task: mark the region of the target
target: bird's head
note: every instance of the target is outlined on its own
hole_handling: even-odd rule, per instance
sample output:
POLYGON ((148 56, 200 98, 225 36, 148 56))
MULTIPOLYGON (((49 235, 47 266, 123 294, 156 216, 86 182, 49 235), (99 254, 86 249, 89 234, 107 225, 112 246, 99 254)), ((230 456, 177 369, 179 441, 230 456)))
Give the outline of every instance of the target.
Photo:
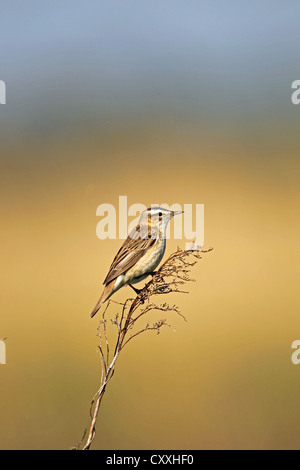
POLYGON ((164 233, 169 222, 175 215, 180 214, 184 211, 174 211, 160 207, 151 207, 142 212, 140 219, 140 225, 146 226, 147 224, 149 230, 154 230, 154 231, 158 230, 164 233))

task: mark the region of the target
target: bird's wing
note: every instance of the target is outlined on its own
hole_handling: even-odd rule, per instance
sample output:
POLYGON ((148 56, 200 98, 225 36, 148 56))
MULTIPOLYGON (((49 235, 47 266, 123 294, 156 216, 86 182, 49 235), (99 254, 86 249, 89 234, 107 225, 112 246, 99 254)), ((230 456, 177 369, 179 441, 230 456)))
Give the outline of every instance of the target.
POLYGON ((138 262, 150 247, 156 242, 156 238, 151 238, 151 234, 148 234, 148 227, 147 230, 147 238, 143 238, 146 234, 141 232, 144 230, 138 231, 138 228, 136 228, 134 234, 132 232, 125 241, 114 259, 111 265, 108 273, 103 283, 105 285, 115 279, 129 269, 138 262))

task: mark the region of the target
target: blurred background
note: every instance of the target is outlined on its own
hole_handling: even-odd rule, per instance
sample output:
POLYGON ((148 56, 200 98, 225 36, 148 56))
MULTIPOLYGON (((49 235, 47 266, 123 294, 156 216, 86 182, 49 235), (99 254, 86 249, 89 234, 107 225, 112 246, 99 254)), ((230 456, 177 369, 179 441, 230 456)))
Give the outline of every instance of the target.
MULTIPOLYGON (((175 295, 165 300, 178 305, 187 318, 167 317, 177 331, 166 329, 159 335, 148 333, 131 342, 123 352, 103 402, 93 449, 283 449, 300 448, 300 366, 291 365, 292 342, 300 338, 299 261, 299 135, 300 107, 291 104, 291 83, 300 78, 299 1, 237 1, 129 0, 41 1, 2 0, 0 19, 0 79, 7 83, 7 105, 0 105, 1 174, 1 289, 0 338, 7 337, 7 365, 0 365, 0 448, 5 449, 67 449, 78 443, 89 422, 89 404, 98 386, 100 372, 96 333, 99 317, 91 320, 88 315, 98 299, 109 266, 121 242, 117 240, 99 240, 96 236, 96 208, 103 203, 118 204, 119 195, 126 195, 129 203, 205 204, 205 248, 214 247, 193 270, 189 295, 175 295)), ((117 293, 114 300, 123 301, 132 294, 129 287, 117 293)), ((166 256, 177 247, 178 241, 169 239, 166 256)), ((162 317, 153 313, 149 321, 162 317)))

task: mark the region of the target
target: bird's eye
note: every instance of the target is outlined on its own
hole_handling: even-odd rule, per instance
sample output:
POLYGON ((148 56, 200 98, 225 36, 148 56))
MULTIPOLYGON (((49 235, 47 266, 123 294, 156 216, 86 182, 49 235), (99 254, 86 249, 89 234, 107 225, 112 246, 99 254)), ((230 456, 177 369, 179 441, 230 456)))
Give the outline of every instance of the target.
POLYGON ((159 217, 162 217, 162 212, 160 212, 158 213, 159 217))

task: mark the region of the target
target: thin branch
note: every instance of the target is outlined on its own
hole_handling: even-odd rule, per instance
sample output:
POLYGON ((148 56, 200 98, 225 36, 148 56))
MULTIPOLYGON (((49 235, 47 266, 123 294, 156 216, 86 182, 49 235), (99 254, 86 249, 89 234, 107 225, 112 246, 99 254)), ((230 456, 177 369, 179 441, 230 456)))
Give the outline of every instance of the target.
POLYGON ((161 320, 151 326, 148 324, 147 323, 146 327, 140 330, 128 338, 124 343, 122 347, 122 350, 128 342, 142 333, 148 331, 156 331, 158 335, 160 332, 160 328, 163 326, 167 326, 175 331, 175 330, 170 324, 166 323, 166 320, 161 320))
MULTIPOLYGON (((98 348, 100 353, 101 363, 101 376, 100 385, 91 402, 90 407, 90 415, 91 421, 85 444, 83 445, 82 450, 89 450, 92 443, 95 437, 97 420, 101 403, 108 384, 114 374, 117 360, 122 350, 130 341, 146 331, 155 331, 158 335, 162 327, 167 326, 174 329, 165 319, 158 321, 152 325, 148 323, 136 331, 132 331, 139 322, 141 318, 155 310, 168 313, 173 312, 177 313, 180 317, 187 321, 176 305, 171 306, 166 303, 158 304, 149 300, 154 296, 170 294, 171 293, 188 293, 180 288, 181 286, 194 280, 190 278, 190 271, 195 264, 202 258, 202 254, 210 252, 212 248, 205 250, 182 250, 178 248, 176 252, 172 253, 169 257, 153 275, 151 279, 134 299, 129 298, 123 303, 116 302, 112 300, 108 301, 102 315, 102 318, 97 329, 97 335, 99 338, 99 343, 98 348), (116 326, 117 331, 114 348, 114 355, 110 362, 110 352, 111 348, 107 330, 107 312, 112 304, 120 305, 122 308, 121 314, 117 313, 114 318, 110 319, 111 323, 116 326)), ((85 437, 85 434, 76 448, 80 448, 85 437)))

